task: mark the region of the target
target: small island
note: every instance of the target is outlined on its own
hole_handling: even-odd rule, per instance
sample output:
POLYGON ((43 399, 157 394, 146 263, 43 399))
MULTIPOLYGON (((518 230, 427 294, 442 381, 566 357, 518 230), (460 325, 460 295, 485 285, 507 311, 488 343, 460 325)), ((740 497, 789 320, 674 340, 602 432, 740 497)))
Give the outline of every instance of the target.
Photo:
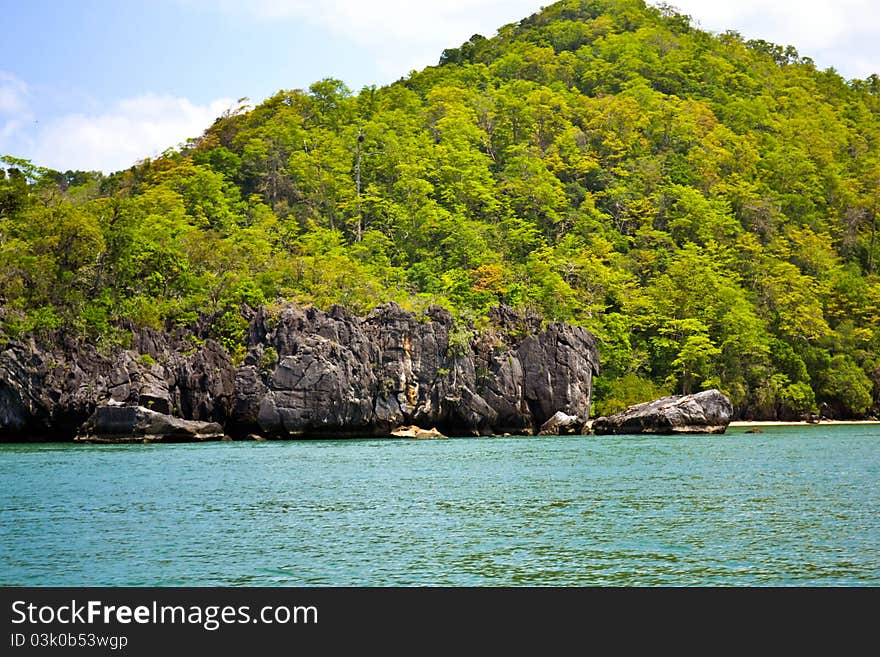
POLYGON ((270 437, 384 435, 410 424, 450 435, 577 433, 591 417, 611 417, 636 404, 717 388, 732 402, 731 420, 871 419, 880 416, 880 231, 879 78, 845 80, 795 50, 732 32, 712 35, 672 8, 631 0, 554 3, 531 16, 437 53, 439 62, 384 86, 354 90, 332 77, 252 103, 244 98, 181 145, 115 172, 54 170, 14 154, 0 154, 0 441, 93 436, 82 424, 100 407, 117 402, 187 421, 218 423, 225 435, 270 437))
MULTIPOLYGON (((584 642, 587 611, 550 587, 748 586, 879 586, 880 568, 880 71, 878 11, 839 3, 796 7, 809 21, 777 21, 780 32, 814 45, 835 36, 836 46, 809 53, 759 38, 781 13, 744 3, 722 3, 733 13, 753 11, 754 34, 702 29, 710 12, 690 17, 663 1, 561 0, 512 20, 510 2, 224 2, 54 2, 6 2, 0 97, 0 580, 13 603, 11 646, 125 647, 142 654, 176 653, 195 641, 207 655, 240 647, 330 645, 338 635, 366 646, 391 635, 471 634, 474 619, 491 639, 532 629, 555 638, 566 625, 584 642), (456 587, 438 609, 414 602, 414 588, 456 587), (535 588, 539 604, 494 605, 510 587, 535 588), (103 608, 105 622, 77 622, 73 599, 103 608), (141 624, 139 600, 174 613, 141 624), (400 604, 375 604, 352 588, 373 587, 400 604), (405 69, 426 46, 437 51, 418 71, 405 69), (321 626, 298 625, 296 616, 320 608, 321 626), (490 14, 500 18, 491 34, 474 33, 490 14), (33 616, 18 624, 16 606, 33 616)), ((655 605, 626 618, 637 629, 656 616, 655 605)))

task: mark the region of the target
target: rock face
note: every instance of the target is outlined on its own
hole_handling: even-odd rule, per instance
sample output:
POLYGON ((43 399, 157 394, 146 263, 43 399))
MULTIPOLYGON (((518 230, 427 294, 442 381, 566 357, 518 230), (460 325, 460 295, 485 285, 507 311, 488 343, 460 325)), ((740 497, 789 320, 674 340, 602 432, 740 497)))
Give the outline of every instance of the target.
POLYGON ((592 424, 592 429, 595 434, 688 433, 724 433, 729 425, 733 411, 730 400, 717 389, 711 389, 690 395, 665 397, 657 400, 632 406, 624 411, 610 416, 596 418, 592 424))
POLYGON ((119 404, 110 404, 98 407, 83 425, 75 440, 81 442, 104 443, 151 442, 190 442, 222 439, 224 435, 223 427, 216 423, 182 419, 139 406, 127 406, 119 404))
POLYGON ((491 313, 489 329, 479 333, 456 329, 448 312, 435 306, 419 317, 391 303, 361 318, 336 305, 327 312, 290 304, 273 311, 262 308, 251 313, 243 362, 237 366, 218 343, 178 331, 174 335, 147 329, 134 332, 131 347, 101 354, 94 346, 59 338, 48 347, 29 341, 0 342, 0 440, 71 439, 94 412, 112 402, 183 419, 218 423, 228 434, 239 437, 254 433, 266 437, 387 435, 398 426, 436 427, 446 435, 534 433, 559 410, 583 423, 590 411, 592 377, 599 367, 594 337, 583 328, 554 323, 542 328, 540 322, 501 306, 491 313))
POLYGON ((224 423, 228 418, 233 402, 235 372, 230 358, 218 343, 208 340, 196 347, 192 340, 182 334, 170 335, 147 329, 133 333, 131 349, 117 349, 108 354, 102 353, 93 345, 79 342, 60 336, 49 345, 38 344, 33 340, 0 342, 0 440, 70 440, 98 406, 110 402, 131 406, 136 406, 186 419, 224 423))
POLYGON ((273 318, 261 310, 251 323, 251 348, 245 363, 254 369, 237 373, 236 408, 243 413, 234 420, 244 422, 255 416, 261 432, 268 435, 385 435, 400 425, 436 427, 446 435, 535 432, 558 409, 585 419, 589 412, 592 376, 597 369, 598 355, 593 337, 585 329, 553 324, 544 330, 506 309, 497 309, 492 318, 492 329, 482 334, 464 335, 455 332, 450 314, 441 308, 431 308, 421 320, 392 303, 378 308, 364 318, 355 317, 339 306, 325 312, 289 306, 273 318), (277 358, 277 364, 266 363, 267 351, 277 358))

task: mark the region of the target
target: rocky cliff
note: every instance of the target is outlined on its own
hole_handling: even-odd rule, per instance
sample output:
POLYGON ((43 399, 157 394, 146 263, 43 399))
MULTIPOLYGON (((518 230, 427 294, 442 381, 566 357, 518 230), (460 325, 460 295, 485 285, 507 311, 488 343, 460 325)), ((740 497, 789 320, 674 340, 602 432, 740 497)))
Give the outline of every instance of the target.
POLYGON ((33 341, 9 341, 0 351, 0 440, 71 439, 98 406, 110 403, 137 406, 183 419, 218 423, 232 437, 255 433, 271 437, 388 435, 399 424, 438 428, 448 435, 535 432, 558 411, 586 420, 589 414, 592 377, 599 363, 595 339, 583 328, 554 323, 542 328, 541 323, 500 306, 491 313, 490 329, 472 334, 455 329, 450 314, 435 306, 419 317, 390 303, 361 318, 337 306, 326 312, 290 304, 271 311, 263 307, 251 315, 246 342, 247 354, 238 367, 218 343, 181 331, 172 334, 146 329, 134 332, 131 348, 101 353, 92 345, 59 337, 44 344, 33 341))

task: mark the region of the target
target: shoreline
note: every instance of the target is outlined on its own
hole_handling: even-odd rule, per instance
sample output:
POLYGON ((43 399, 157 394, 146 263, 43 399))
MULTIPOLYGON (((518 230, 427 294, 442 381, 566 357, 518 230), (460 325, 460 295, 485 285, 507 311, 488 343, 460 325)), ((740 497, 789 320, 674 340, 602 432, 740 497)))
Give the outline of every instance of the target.
POLYGON ((844 425, 880 425, 880 421, 874 420, 822 420, 818 422, 796 421, 783 421, 755 420, 753 421, 734 421, 729 423, 728 427, 744 427, 777 426, 821 426, 844 425))

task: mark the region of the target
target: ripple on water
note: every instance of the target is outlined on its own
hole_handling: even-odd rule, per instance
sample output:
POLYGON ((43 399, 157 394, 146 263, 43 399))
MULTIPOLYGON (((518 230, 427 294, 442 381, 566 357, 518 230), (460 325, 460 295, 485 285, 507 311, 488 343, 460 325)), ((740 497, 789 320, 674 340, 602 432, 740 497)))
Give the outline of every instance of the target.
POLYGON ((770 428, 758 437, 734 431, 725 436, 576 437, 399 441, 371 440, 147 446, 0 445, 0 503, 3 538, 0 550, 0 585, 403 585, 880 585, 880 427, 770 428))

